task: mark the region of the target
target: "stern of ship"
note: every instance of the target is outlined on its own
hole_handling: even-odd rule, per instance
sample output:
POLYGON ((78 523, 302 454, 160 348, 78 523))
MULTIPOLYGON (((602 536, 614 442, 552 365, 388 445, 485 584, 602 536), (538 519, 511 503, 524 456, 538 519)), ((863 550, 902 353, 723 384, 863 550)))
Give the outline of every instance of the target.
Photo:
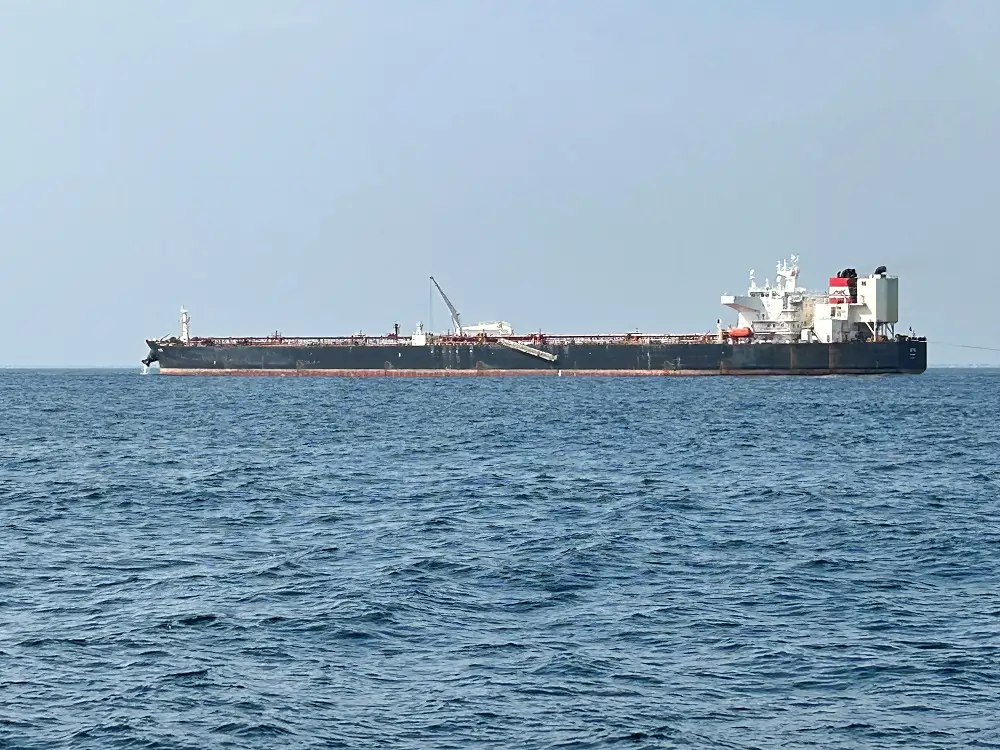
POLYGON ((908 374, 923 374, 927 368, 927 343, 926 338, 906 337, 897 337, 899 371, 908 374))

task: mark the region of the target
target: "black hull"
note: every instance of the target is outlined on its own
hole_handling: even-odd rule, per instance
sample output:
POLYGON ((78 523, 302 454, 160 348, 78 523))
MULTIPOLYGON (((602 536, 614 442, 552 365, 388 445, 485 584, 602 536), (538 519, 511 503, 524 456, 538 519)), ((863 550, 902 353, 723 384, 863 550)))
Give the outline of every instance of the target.
POLYGON ((536 345, 537 349, 557 356, 555 363, 494 343, 461 345, 455 344, 424 346, 399 345, 319 346, 272 345, 254 346, 210 346, 149 341, 150 354, 145 363, 159 362, 161 374, 413 376, 550 374, 555 375, 826 375, 849 374, 918 374, 926 371, 927 343, 919 340, 896 340, 870 343, 725 344, 707 343, 675 344, 604 344, 536 345))

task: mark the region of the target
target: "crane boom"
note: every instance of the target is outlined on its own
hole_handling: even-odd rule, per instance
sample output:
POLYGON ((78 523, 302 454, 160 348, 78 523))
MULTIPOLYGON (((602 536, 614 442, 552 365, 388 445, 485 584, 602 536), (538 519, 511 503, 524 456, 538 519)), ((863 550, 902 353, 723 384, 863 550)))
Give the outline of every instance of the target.
POLYGON ((460 321, 459 313, 440 286, 436 281, 433 276, 430 276, 430 280, 434 285, 448 308, 450 312, 452 321, 458 335, 461 336, 463 333, 460 321))

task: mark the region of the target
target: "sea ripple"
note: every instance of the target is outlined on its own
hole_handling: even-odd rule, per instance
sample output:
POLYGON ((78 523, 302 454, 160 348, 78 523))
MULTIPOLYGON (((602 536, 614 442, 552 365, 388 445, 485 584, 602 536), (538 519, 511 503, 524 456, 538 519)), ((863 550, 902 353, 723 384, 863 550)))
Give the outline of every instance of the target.
POLYGON ((117 372, 5 371, 0 384, 0 746, 20 748, 695 747, 999 747, 996 707, 1000 702, 1000 468, 1000 372, 932 370, 920 377, 392 380, 172 378, 117 372))

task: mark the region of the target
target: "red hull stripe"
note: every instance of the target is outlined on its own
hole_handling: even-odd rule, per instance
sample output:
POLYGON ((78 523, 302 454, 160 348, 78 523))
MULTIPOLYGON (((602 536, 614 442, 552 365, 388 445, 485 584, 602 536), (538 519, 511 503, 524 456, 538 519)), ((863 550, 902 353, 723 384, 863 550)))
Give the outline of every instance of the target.
POLYGON ((617 370, 585 369, 571 370, 541 369, 424 370, 410 369, 377 370, 359 369, 233 369, 161 368, 160 373, 164 375, 208 375, 300 377, 438 377, 513 376, 586 376, 623 377, 662 376, 727 376, 793 375, 888 374, 896 371, 887 370, 845 369, 830 370, 822 369, 799 370, 773 369, 737 370, 617 370))

